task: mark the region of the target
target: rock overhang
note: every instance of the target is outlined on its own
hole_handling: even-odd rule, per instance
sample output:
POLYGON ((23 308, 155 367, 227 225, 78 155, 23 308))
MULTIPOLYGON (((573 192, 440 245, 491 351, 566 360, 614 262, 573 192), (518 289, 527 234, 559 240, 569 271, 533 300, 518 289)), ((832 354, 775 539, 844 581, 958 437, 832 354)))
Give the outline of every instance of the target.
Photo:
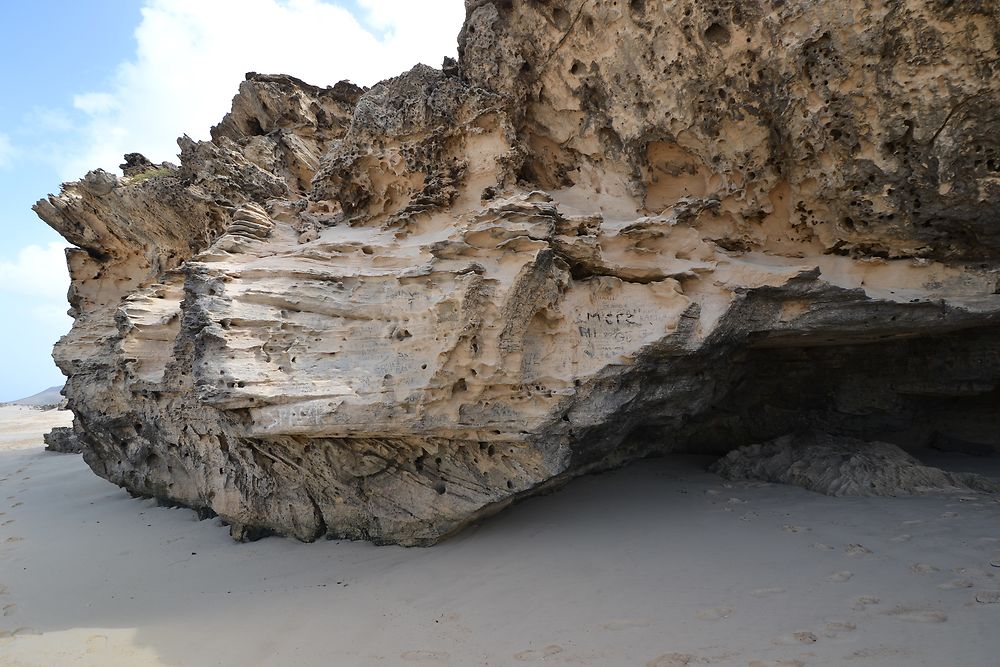
POLYGON ((86 459, 98 473, 131 491, 217 512, 242 536, 274 531, 306 539, 339 536, 426 545, 514 501, 583 473, 663 450, 719 451, 807 426, 863 436, 922 442, 944 434, 994 447, 998 382, 997 197, 987 130, 997 122, 998 86, 983 63, 996 63, 996 12, 950 9, 914 1, 877 10, 797 3, 584 2, 469 2, 457 73, 421 66, 367 90, 341 84, 324 90, 286 76, 249 75, 210 143, 181 139, 181 165, 118 178, 93 174, 36 207, 43 219, 84 250, 70 253, 75 328, 56 348, 86 459), (931 355, 936 363, 910 363, 913 354, 931 355))

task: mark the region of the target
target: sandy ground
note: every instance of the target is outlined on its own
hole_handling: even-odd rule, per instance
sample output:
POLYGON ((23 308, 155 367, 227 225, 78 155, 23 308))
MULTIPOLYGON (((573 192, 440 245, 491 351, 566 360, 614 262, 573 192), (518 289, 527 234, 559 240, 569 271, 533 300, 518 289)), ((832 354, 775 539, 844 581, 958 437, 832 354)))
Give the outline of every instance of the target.
MULTIPOLYGON (((275 537, 251 544, 234 544, 217 520, 197 521, 194 513, 135 499, 90 473, 78 456, 42 452, 40 433, 67 415, 0 407, 0 665, 515 665, 524 664, 696 666, 903 665, 994 667, 1000 663, 1000 603, 977 602, 1000 588, 1000 523, 998 499, 972 496, 884 499, 833 499, 790 487, 725 482, 704 470, 706 459, 672 457, 642 462, 617 472, 581 479, 555 494, 526 502, 432 549, 405 549, 347 542, 304 544, 275 537)), ((963 459, 958 466, 983 465, 984 459, 963 459)))

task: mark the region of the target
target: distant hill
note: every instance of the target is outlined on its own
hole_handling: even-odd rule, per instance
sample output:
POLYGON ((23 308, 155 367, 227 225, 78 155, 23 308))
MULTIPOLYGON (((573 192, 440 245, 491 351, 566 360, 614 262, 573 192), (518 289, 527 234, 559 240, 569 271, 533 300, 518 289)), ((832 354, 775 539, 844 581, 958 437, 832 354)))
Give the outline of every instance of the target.
POLYGON ((62 386, 53 386, 32 396, 9 402, 6 404, 28 406, 43 406, 58 405, 62 403, 64 399, 60 394, 62 386))

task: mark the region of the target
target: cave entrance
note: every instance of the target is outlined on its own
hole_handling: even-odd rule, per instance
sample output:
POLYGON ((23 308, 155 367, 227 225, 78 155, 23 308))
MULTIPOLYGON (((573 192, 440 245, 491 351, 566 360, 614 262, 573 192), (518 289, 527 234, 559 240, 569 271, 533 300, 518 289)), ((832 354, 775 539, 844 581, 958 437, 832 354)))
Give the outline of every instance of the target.
POLYGON ((920 337, 895 337, 873 342, 837 345, 768 339, 753 341, 741 352, 712 353, 666 366, 658 377, 646 378, 658 384, 631 414, 642 415, 626 441, 653 451, 721 455, 743 445, 767 441, 785 434, 811 431, 893 443, 909 451, 931 448, 980 456, 1000 455, 1000 327, 991 326, 920 337))

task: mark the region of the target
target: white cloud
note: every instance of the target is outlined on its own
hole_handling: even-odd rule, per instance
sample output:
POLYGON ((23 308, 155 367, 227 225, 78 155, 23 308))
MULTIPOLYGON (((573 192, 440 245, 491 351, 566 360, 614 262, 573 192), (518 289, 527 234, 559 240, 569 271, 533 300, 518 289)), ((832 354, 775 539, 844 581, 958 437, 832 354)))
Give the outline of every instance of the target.
POLYGON ((73 96, 73 107, 90 115, 95 115, 109 112, 115 109, 116 105, 116 100, 113 95, 106 93, 86 93, 73 96))
POLYGON ((69 280, 64 253, 65 243, 50 243, 46 246, 30 245, 21 248, 13 259, 0 259, 0 311, 6 315, 0 326, 0 349, 4 371, 0 376, 0 391, 7 401, 61 382, 60 374, 53 365, 50 357, 51 345, 70 329, 72 321, 68 314, 67 292, 69 280))
POLYGON ((59 171, 64 179, 78 178, 91 168, 115 169, 126 152, 138 151, 157 162, 176 156, 176 136, 186 133, 195 138, 207 138, 209 129, 224 116, 245 72, 287 73, 317 85, 331 85, 344 78, 365 86, 403 72, 419 62, 439 67, 444 56, 455 56, 457 35, 464 17, 464 0, 360 0, 367 23, 383 31, 379 37, 367 31, 348 10, 331 2, 312 0, 148 0, 135 34, 138 46, 134 58, 121 64, 108 90, 83 92, 74 98, 76 108, 88 114, 82 144, 60 158, 59 171))
POLYGON ((67 309, 66 296, 69 280, 64 251, 66 243, 52 242, 46 246, 30 245, 21 248, 13 260, 0 260, 0 292, 16 295, 34 297, 41 300, 35 304, 44 311, 51 312, 51 305, 63 311, 67 309))
POLYGON ((6 134, 0 133, 0 169, 4 168, 10 165, 14 150, 8 137, 6 134))

